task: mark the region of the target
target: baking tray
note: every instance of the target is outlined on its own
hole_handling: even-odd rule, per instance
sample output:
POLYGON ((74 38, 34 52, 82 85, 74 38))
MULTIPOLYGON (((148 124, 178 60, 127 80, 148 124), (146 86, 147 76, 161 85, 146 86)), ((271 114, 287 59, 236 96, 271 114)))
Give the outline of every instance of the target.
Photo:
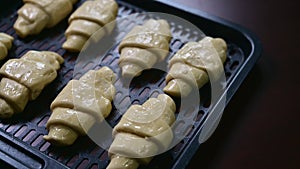
MULTIPOLYGON (((37 100, 30 102, 22 113, 9 120, 0 120, 0 168, 50 168, 54 169, 59 168, 86 168, 90 169, 103 168, 107 166, 109 161, 107 152, 98 146, 87 137, 80 137, 72 146, 65 148, 57 148, 44 141, 41 137, 47 133, 45 125, 51 114, 49 107, 50 103, 69 80, 73 78, 74 66, 77 56, 77 54, 66 52, 61 46, 65 39, 63 34, 68 25, 66 19, 53 28, 45 30, 39 35, 30 37, 23 39, 19 39, 12 28, 17 16, 16 12, 18 8, 22 6, 22 2, 15 0, 5 0, 0 2, 0 31, 12 35, 15 39, 14 44, 8 55, 7 59, 20 57, 29 50, 47 50, 54 51, 60 54, 64 57, 65 61, 56 80, 45 88, 37 100)), ((152 1, 123 0, 118 2, 119 6, 119 11, 118 18, 137 12, 162 12, 178 16, 189 21, 201 29, 206 35, 225 39, 228 44, 228 58, 224 65, 227 84, 225 91, 227 95, 221 95, 219 99, 226 96, 226 104, 228 103, 260 56, 262 48, 260 43, 255 35, 240 26, 208 14, 201 11, 189 8, 173 2, 164 0, 152 1)), ((210 86, 206 85, 201 91, 201 101, 199 105, 199 110, 194 118, 195 122, 192 126, 189 126, 187 135, 175 147, 164 153, 155 157, 148 166, 142 166, 139 168, 164 168, 181 169, 186 167, 200 145, 199 138, 204 127, 215 125, 207 119, 213 108, 218 108, 218 104, 211 105, 207 102, 210 98, 208 93, 204 91, 210 90, 210 86)), ((143 103, 147 98, 160 92, 165 84, 164 78, 165 73, 155 70, 144 71, 141 76, 134 79, 130 86, 130 94, 117 93, 115 104, 119 101, 126 107, 133 103, 143 103)), ((176 24, 172 26, 173 37, 171 41, 170 48, 171 53, 174 53, 188 41, 194 40, 189 30, 176 24)), ((118 56, 117 47, 117 42, 114 47, 105 55, 100 63, 96 66, 84 65, 84 69, 96 69, 103 66, 109 66, 116 72, 120 71, 117 65, 118 56)), ((114 108, 107 120, 113 127, 120 118, 120 114, 116 113, 114 108)), ((84 1, 80 1, 75 7, 76 8, 84 1)), ((118 78, 116 85, 122 82, 118 78)), ((184 115, 189 111, 179 113, 184 115)))

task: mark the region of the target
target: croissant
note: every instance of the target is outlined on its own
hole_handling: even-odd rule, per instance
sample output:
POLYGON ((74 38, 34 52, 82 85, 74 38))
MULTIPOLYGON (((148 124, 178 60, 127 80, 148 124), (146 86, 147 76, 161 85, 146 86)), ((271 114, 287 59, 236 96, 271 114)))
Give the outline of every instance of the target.
POLYGON ((76 0, 23 0, 24 4, 18 11, 18 15, 19 15, 14 25, 14 28, 17 34, 22 38, 24 38, 29 35, 34 35, 38 34, 45 28, 50 28, 54 26, 62 20, 68 15, 70 14, 73 8, 73 4, 74 4, 78 1, 76 0))
POLYGON ((44 135, 44 139, 55 145, 60 146, 65 146, 73 144, 78 137, 78 136, 85 135, 88 130, 92 127, 94 123, 98 120, 99 122, 109 115, 112 108, 111 102, 113 99, 116 91, 113 85, 116 77, 112 70, 107 67, 104 67, 96 71, 92 70, 89 71, 78 80, 71 80, 64 88, 52 103, 51 106, 52 113, 46 125, 46 126, 49 131, 48 135, 44 135))
POLYGON ((151 98, 146 101, 143 105, 132 105, 123 116, 118 124, 114 127, 113 131, 113 135, 114 139, 109 149, 109 154, 111 161, 107 168, 108 169, 136 169, 141 164, 145 165, 149 163, 153 157, 162 150, 166 150, 170 145, 173 139, 173 134, 172 130, 170 126, 174 123, 175 119, 174 113, 176 109, 175 103, 168 95, 164 94, 160 94, 157 98, 151 98))
POLYGON ((151 68, 154 64, 165 59, 169 51, 169 44, 171 37, 171 33, 169 24, 164 20, 157 20, 151 19, 140 26, 135 26, 125 37, 120 44, 119 49, 120 54, 119 65, 122 71, 122 75, 125 77, 132 77, 140 75, 142 70, 151 68))
POLYGON ((167 84, 164 89, 164 92, 168 94, 177 97, 182 96, 186 96, 192 91, 193 85, 200 89, 209 80, 207 71, 211 72, 211 77, 210 78, 214 80, 218 79, 223 71, 223 64, 226 60, 226 56, 227 46, 225 41, 220 38, 216 38, 206 37, 198 42, 190 42, 183 46, 173 57, 169 62, 169 71, 166 77, 167 84))
POLYGON ((7 56, 8 52, 8 50, 12 47, 12 43, 14 39, 13 37, 9 35, 4 33, 0 33, 0 60, 2 60, 7 56))
POLYGON ((65 33, 67 39, 65 43, 63 44, 63 48, 70 51, 77 52, 81 51, 82 48, 91 35, 99 30, 104 27, 104 31, 99 31, 97 35, 97 39, 99 39, 105 35, 105 33, 110 33, 114 27, 110 26, 104 26, 107 24, 111 22, 116 18, 118 11, 118 4, 113 0, 96 0, 94 1, 86 1, 70 16, 69 21, 69 26, 65 33))
POLYGON ((60 67, 64 60, 59 54, 53 52, 43 51, 28 51, 25 55, 18 59, 10 59, 1 67, 0 72, 1 77, 0 88, 0 118, 7 118, 11 117, 15 113, 22 112, 24 109, 28 101, 36 99, 47 84, 51 83, 57 76, 57 71, 60 67))

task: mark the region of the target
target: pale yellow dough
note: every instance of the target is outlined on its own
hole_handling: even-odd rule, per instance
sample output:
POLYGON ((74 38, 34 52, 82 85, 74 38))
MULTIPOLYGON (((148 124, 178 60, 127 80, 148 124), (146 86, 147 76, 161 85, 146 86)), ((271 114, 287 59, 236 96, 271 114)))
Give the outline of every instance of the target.
POLYGON ((106 34, 110 33, 114 27, 115 24, 105 25, 115 20, 118 12, 118 4, 113 0, 95 0, 93 1, 86 1, 70 16, 69 21, 69 26, 65 33, 67 41, 63 44, 63 48, 69 51, 77 52, 81 51, 84 45, 89 38, 97 31, 97 36, 94 40, 98 40, 106 34))
POLYGON ((53 81, 57 76, 57 71, 60 67, 64 60, 59 54, 53 52, 43 51, 29 51, 23 56, 19 59, 10 59, 1 67, 0 72, 1 77, 0 88, 0 118, 7 118, 11 117, 14 113, 18 113, 23 111, 29 100, 33 100, 37 98, 44 88, 47 85, 53 81))
POLYGON ((101 122, 103 119, 109 115, 112 108, 111 102, 114 97, 116 92, 115 88, 113 84, 116 78, 116 76, 112 70, 108 67, 104 67, 98 70, 90 70, 85 74, 78 80, 71 80, 58 95, 52 103, 51 106, 52 113, 48 121, 46 126, 49 131, 48 135, 44 136, 44 139, 50 142, 55 145, 60 146, 65 146, 73 144, 77 137, 82 135, 86 135, 86 133, 93 125, 97 121, 101 122))
POLYGON ((193 86, 200 88, 207 83, 209 79, 213 81, 218 79, 224 71, 223 64, 226 60, 226 56, 227 46, 225 41, 220 38, 216 38, 206 37, 198 42, 189 42, 180 49, 172 58, 169 62, 169 71, 166 80, 167 84, 165 88, 164 87, 164 92, 176 97, 185 96, 189 95, 193 88, 193 86))
POLYGON ((34 35, 38 34, 45 28, 50 28, 56 25, 62 20, 70 14, 73 9, 73 5, 78 1, 76 0, 23 0, 24 4, 18 11, 18 15, 19 15, 14 25, 14 28, 16 32, 20 37, 24 38, 29 35, 34 35))
POLYGON ((122 75, 125 77, 134 77, 140 75, 143 70, 147 69, 152 68, 154 64, 165 59, 168 54, 169 50, 169 44, 171 37, 171 32, 169 24, 166 20, 157 20, 151 19, 147 21, 142 25, 135 26, 124 38, 120 44, 119 49, 120 54, 119 65, 122 70, 122 75))
POLYGON ((163 150, 167 150, 171 143, 173 139, 173 133, 171 127, 175 120, 175 116, 174 113, 176 109, 175 103, 168 95, 164 94, 160 94, 157 98, 151 98, 146 101, 143 105, 132 105, 126 112, 123 116, 120 122, 114 127, 113 134, 114 138, 113 142, 110 147, 109 152, 110 157, 111 161, 107 168, 108 169, 119 169, 123 168, 128 169, 136 169, 141 164, 148 164, 151 160, 158 152, 163 150))
POLYGON ((7 56, 8 52, 8 50, 12 47, 12 43, 14 39, 13 37, 5 33, 0 33, 0 60, 2 60, 7 56))

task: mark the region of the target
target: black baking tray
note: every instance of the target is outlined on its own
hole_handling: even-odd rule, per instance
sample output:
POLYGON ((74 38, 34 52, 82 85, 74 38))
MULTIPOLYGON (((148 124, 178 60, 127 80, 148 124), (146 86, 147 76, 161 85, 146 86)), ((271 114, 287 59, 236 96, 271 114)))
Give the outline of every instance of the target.
MULTIPOLYGON (((107 151, 99 147, 87 137, 82 137, 77 140, 74 145, 66 148, 57 148, 44 141, 41 137, 47 133, 45 125, 51 113, 49 107, 50 103, 69 80, 73 78, 74 66, 76 60, 77 54, 66 52, 61 46, 65 39, 64 32, 68 25, 66 19, 53 28, 45 30, 39 35, 30 37, 23 39, 18 38, 12 27, 17 17, 16 10, 22 6, 22 1, 12 0, 5 0, 0 2, 0 32, 4 32, 12 35, 15 39, 14 44, 7 58, 17 58, 21 56, 29 50, 47 50, 54 51, 64 56, 65 62, 59 71, 59 75, 55 81, 46 87, 38 99, 29 103, 24 112, 9 120, 0 120, 0 168, 49 168, 53 169, 64 168, 87 168, 92 169, 101 168, 105 168, 109 162, 107 151)), ((226 95, 221 95, 219 98, 226 97, 226 104, 228 103, 258 59, 261 55, 262 47, 258 39, 252 33, 238 25, 229 22, 201 11, 183 6, 174 2, 165 0, 154 1, 118 0, 119 12, 118 17, 137 12, 162 12, 175 15, 183 18, 189 21, 201 29, 206 35, 214 37, 222 37, 228 44, 228 58, 224 65, 227 83, 226 90, 226 95)), ((164 168, 181 169, 186 167, 192 157, 200 146, 199 140, 203 127, 209 126, 213 126, 212 122, 208 120, 209 115, 213 109, 218 107, 218 103, 212 105, 206 104, 207 99, 201 99, 199 106, 199 111, 195 117, 195 122, 189 129, 188 133, 183 140, 170 150, 154 158, 152 162, 147 166, 142 166, 139 168, 164 168)), ((118 92, 115 103, 124 104, 128 106, 133 103, 142 103, 150 96, 160 92, 165 85, 164 78, 165 74, 156 70, 144 71, 141 77, 135 78, 130 86, 130 92, 128 96, 118 92)), ((189 39, 191 32, 183 32, 181 27, 173 26, 172 31, 174 35, 170 45, 170 52, 174 53, 188 41, 193 38, 189 39)), ((95 67, 85 66, 86 69, 96 69, 103 66, 108 66, 118 73, 119 69, 117 65, 117 61, 119 56, 117 50, 117 43, 114 48, 104 56, 102 62, 95 67)), ((107 120, 113 127, 121 117, 117 114, 113 112, 107 120)), ((76 8, 84 1, 80 1, 75 7, 76 8)), ((116 85, 122 82, 118 79, 116 85)), ((204 88, 209 88, 208 84, 204 88)))

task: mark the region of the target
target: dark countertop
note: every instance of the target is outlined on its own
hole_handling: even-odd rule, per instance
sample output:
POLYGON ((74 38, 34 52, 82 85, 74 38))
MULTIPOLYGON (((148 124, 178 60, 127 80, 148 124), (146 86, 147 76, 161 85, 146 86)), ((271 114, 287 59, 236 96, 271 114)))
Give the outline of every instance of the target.
POLYGON ((285 2, 277 0, 272 1, 268 0, 263 1, 259 0, 246 0, 242 1, 238 0, 173 0, 191 7, 199 9, 208 13, 225 19, 240 25, 255 33, 262 43, 263 47, 263 53, 261 57, 225 110, 223 117, 216 131, 208 141, 201 145, 197 153, 187 168, 191 169, 195 168, 210 169, 270 169, 268 168, 293 169, 300 168, 300 110, 297 95, 300 95, 300 83, 298 66, 300 62, 300 55, 298 51, 300 26, 298 8, 295 1, 285 2))

